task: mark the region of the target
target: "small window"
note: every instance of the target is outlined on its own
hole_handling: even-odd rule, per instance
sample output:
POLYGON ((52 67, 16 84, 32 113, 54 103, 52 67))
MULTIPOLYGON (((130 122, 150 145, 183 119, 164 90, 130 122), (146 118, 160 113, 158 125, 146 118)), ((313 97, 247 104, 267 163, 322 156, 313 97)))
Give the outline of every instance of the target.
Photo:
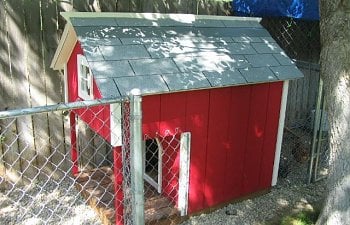
POLYGON ((85 100, 89 100, 93 99, 93 93, 92 86, 93 88, 92 81, 92 74, 86 59, 83 55, 78 54, 77 58, 78 70, 78 96, 83 99, 85 100))

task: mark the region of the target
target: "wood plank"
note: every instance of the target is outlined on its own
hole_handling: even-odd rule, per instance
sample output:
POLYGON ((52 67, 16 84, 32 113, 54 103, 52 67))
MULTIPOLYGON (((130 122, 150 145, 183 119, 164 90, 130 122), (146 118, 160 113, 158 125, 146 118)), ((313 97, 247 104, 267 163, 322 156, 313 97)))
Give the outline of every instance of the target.
POLYGON ((142 12, 147 12, 151 13, 154 12, 154 4, 153 0, 146 0, 148 1, 143 1, 139 2, 141 3, 141 8, 142 12))
MULTIPOLYGON (((47 105, 46 92, 45 77, 43 58, 41 23, 41 0, 35 0, 33 1, 26 1, 25 12, 25 18, 26 16, 25 24, 27 31, 27 39, 29 47, 27 60, 28 68, 28 74, 30 83, 31 103, 33 107, 47 105)), ((37 167, 40 172, 39 178, 45 180, 55 169, 47 159, 49 158, 51 154, 49 138, 49 133, 47 113, 37 114, 32 116, 33 122, 33 130, 36 153, 37 153, 36 164, 37 167)))
POLYGON ((263 153, 261 165, 259 187, 260 190, 270 188, 272 179, 273 170, 275 154, 278 129, 280 112, 281 104, 282 91, 283 87, 283 82, 277 82, 273 83, 270 83, 269 92, 267 111, 267 116, 265 128, 264 142, 262 151, 263 153))
POLYGON ((130 3, 129 0, 117 0, 117 11, 120 12, 130 12, 129 8, 131 7, 129 7, 130 3))
POLYGON ((190 176, 189 195, 188 199, 189 203, 188 208, 188 212, 192 213, 197 211, 203 209, 204 196, 205 172, 206 164, 207 142, 207 134, 209 106, 209 90, 204 90, 202 91, 194 91, 187 95, 186 108, 186 130, 191 132, 191 137, 190 176))
POLYGON ((197 10, 198 8, 198 14, 201 15, 216 15, 217 13, 217 2, 212 0, 202 0, 198 1, 197 10))
POLYGON ((207 152, 205 183, 205 192, 204 207, 211 207, 225 200, 224 197, 224 190, 226 162, 226 153, 228 150, 228 123, 230 115, 230 109, 226 106, 231 100, 231 88, 221 88, 210 90, 209 122, 208 127, 207 152))
MULTIPOLYGON (((57 71, 53 71, 50 67, 50 63, 58 44, 58 36, 57 31, 58 27, 57 14, 57 1, 49 0, 47 1, 42 1, 42 23, 43 41, 43 53, 46 77, 45 82, 47 99, 47 103, 49 105, 64 101, 63 92, 64 88, 63 81, 63 74, 57 71)), ((65 132, 64 123, 64 118, 61 111, 56 111, 48 114, 50 139, 50 144, 52 153, 50 159, 50 160, 56 167, 54 179, 58 179, 63 176, 64 176, 69 167, 69 163, 67 161, 67 154, 69 154, 66 149, 64 143, 65 132)))
MULTIPOLYGON (((308 98, 309 98, 308 94, 308 90, 310 86, 310 80, 311 70, 309 69, 305 70, 305 69, 300 70, 303 72, 304 76, 304 80, 302 88, 301 108, 301 116, 303 119, 307 119, 309 114, 310 114, 311 110, 312 109, 308 108, 308 98)), ((307 122, 308 121, 305 121, 305 125, 307 122)))
POLYGON ((116 12, 117 6, 117 1, 115 0, 101 0, 103 1, 99 1, 101 11, 104 12, 116 12))
POLYGON ((149 137, 150 138, 154 138, 159 131, 160 127, 160 116, 161 110, 160 106, 161 102, 160 103, 161 99, 160 95, 155 95, 151 96, 147 96, 143 97, 142 102, 142 112, 143 110, 142 127, 143 135, 145 135, 149 137))
POLYGON ((177 133, 176 128, 180 128, 179 132, 184 131, 185 127, 186 115, 186 110, 185 106, 187 95, 187 93, 181 92, 177 93, 174 93, 165 95, 161 95, 161 110, 160 115, 161 121, 160 125, 159 134, 162 136, 173 135, 177 133))
POLYGON ((91 3, 95 2, 93 1, 78 1, 80 0, 76 1, 77 0, 73 1, 73 7, 76 11, 85 12, 91 12, 95 11, 93 10, 94 8, 92 4, 91 3))
POLYGON ((298 122, 302 120, 303 119, 302 114, 303 101, 302 103, 303 95, 303 88, 305 80, 305 78, 300 79, 295 80, 296 82, 296 87, 297 85, 296 92, 296 103, 295 107, 296 113, 296 118, 298 122))
POLYGON ((231 92, 232 96, 230 104, 230 117, 228 121, 229 125, 228 133, 229 137, 229 143, 230 147, 227 152, 227 159, 225 175, 225 192, 224 190, 225 199, 231 199, 235 198, 240 197, 243 191, 243 176, 244 162, 246 146, 248 128, 250 105, 251 86, 247 85, 248 86, 239 86, 231 88, 231 92))
POLYGON ((161 95, 161 119, 159 135, 165 139, 160 141, 162 144, 163 149, 162 184, 163 190, 163 194, 173 201, 174 203, 177 201, 179 170, 179 139, 179 134, 185 130, 186 124, 186 110, 185 106, 186 100, 186 93, 182 92, 170 94, 165 95, 161 95), (175 134, 177 136, 174 138, 175 134))
MULTIPOLYGON (((65 19, 61 16, 58 15, 62 12, 68 12, 73 10, 73 0, 67 0, 65 1, 56 1, 57 3, 57 10, 58 12, 56 17, 54 17, 54 20, 58 21, 58 35, 60 38, 62 34, 66 23, 65 19)), ((47 43, 51 43, 51 41, 46 41, 47 43)), ((52 37, 47 37, 47 34, 45 38, 50 38, 52 37)))
POLYGON ((246 146, 246 152, 244 161, 243 186, 243 193, 248 194, 259 190, 259 179, 261 166, 261 162, 262 152, 264 140, 266 119, 267 115, 267 110, 269 90, 269 84, 259 84, 253 86, 251 94, 249 119, 248 132, 246 146))
POLYGON ((216 15, 228 16, 232 14, 232 1, 217 1, 217 13, 216 15))
POLYGON ((295 122, 297 119, 296 113, 297 111, 297 81, 295 80, 291 80, 289 83, 289 89, 287 106, 286 121, 285 125, 288 127, 291 127, 295 126, 295 122))
POLYGON ((140 0, 129 0, 129 11, 132 12, 141 12, 141 7, 140 0))
MULTIPOLYGON (((30 95, 30 86, 28 74, 28 67, 27 60, 29 48, 27 41, 27 37, 25 23, 25 7, 24 2, 19 2, 15 0, 11 0, 7 1, 8 16, 8 32, 10 48, 11 68, 14 81, 13 83, 15 90, 13 93, 15 97, 15 103, 17 108, 26 108, 31 106, 30 95), (16 90, 20 87, 20 91, 16 90)), ((36 155, 34 143, 32 118, 29 116, 21 116, 16 120, 17 131, 19 135, 18 138, 18 143, 20 155, 22 173, 22 177, 25 182, 31 182, 36 176, 38 171, 35 166, 35 161, 36 155)))
POLYGON ((166 1, 162 0, 153 0, 153 3, 154 7, 153 12, 158 13, 166 13, 167 11, 166 1))
MULTIPOLYGON (((0 0, 0 5, 3 7, 0 7, 0 30, 5 32, 0 32, 0 74, 2 74, 0 77, 0 100, 1 104, 0 107, 0 111, 3 111, 9 109, 14 98, 10 95, 13 89, 10 69, 8 44, 7 29, 6 16, 7 18, 6 9, 6 3, 4 0, 0 0)), ((0 139, 1 137, 0 146, 0 176, 5 177, 6 170, 5 166, 8 165, 7 161, 5 157, 8 150, 9 152, 9 147, 8 147, 11 142, 7 142, 11 139, 11 134, 7 130, 7 124, 9 124, 11 120, 0 120, 0 139), (10 135, 10 138, 6 137, 10 135)), ((16 151, 17 153, 17 149, 13 149, 16 151)), ((16 176, 19 177, 19 175, 16 176)))

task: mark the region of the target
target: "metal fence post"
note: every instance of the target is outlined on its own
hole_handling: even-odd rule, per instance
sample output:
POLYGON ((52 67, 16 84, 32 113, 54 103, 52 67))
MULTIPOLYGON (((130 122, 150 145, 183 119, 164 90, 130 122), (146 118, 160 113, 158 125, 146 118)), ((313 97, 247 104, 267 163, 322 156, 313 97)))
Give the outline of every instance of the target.
POLYGON ((131 160, 130 164, 131 166, 131 186, 133 217, 133 224, 138 225, 144 225, 144 184, 143 179, 142 140, 142 132, 141 125, 142 125, 141 96, 137 93, 133 93, 130 97, 130 132, 131 138, 130 142, 131 160))

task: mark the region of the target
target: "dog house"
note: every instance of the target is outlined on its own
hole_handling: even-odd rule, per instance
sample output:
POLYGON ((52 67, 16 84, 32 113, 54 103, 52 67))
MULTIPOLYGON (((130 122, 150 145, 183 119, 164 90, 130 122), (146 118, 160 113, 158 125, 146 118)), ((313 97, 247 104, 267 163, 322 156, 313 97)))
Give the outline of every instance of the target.
MULTIPOLYGON (((67 102, 105 98, 117 98, 126 96, 134 89, 138 89, 142 97, 142 132, 145 137, 145 145, 154 145, 158 155, 156 164, 158 176, 165 167, 171 167, 172 176, 163 175, 153 179, 153 184, 161 194, 170 198, 179 192, 179 186, 186 187, 188 194, 180 205, 186 205, 183 215, 190 214, 223 204, 254 193, 266 190, 276 184, 288 87, 288 80, 302 78, 302 74, 269 34, 259 23, 259 18, 251 18, 170 14, 100 13, 63 13, 63 17, 68 21, 51 66, 55 69, 65 69, 66 98, 67 102), (157 139, 157 135, 164 137, 184 132, 191 132, 191 145, 188 153, 188 171, 187 186, 179 183, 178 175, 183 168, 179 167, 180 152, 176 151, 171 160, 163 160, 159 151, 167 151, 157 139), (173 183, 171 191, 162 183, 173 183)), ((98 116, 103 119, 97 119, 87 113, 74 112, 84 121, 88 121, 89 126, 117 148, 122 144, 111 132, 110 126, 103 125, 101 120, 116 125, 115 119, 121 116, 107 106, 98 110, 98 116)), ((72 126, 72 140, 76 137, 72 126)), ((175 198, 175 205, 180 203, 175 198)))

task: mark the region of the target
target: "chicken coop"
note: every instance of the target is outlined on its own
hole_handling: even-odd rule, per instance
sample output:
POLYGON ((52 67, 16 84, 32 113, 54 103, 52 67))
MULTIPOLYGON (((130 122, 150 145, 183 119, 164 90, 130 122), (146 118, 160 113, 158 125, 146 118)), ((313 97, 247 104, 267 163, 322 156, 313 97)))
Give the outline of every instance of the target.
MULTIPOLYGON (((152 211, 148 207, 157 207, 161 205, 158 200, 152 205, 149 200, 156 195, 171 208, 166 216, 186 216, 220 206, 241 198, 266 191, 276 184, 277 179, 289 80, 303 77, 303 75, 270 35, 260 24, 260 18, 206 16, 177 14, 127 13, 83 13, 74 12, 61 14, 67 21, 64 32, 51 65, 55 70, 64 70, 67 102, 107 98, 127 99, 136 89, 142 99, 142 133, 143 147, 138 151, 143 151, 143 172, 145 192, 145 221, 151 224, 162 209, 156 208, 152 211), (181 148, 180 142, 185 133, 190 140, 189 148, 181 148), (152 190, 153 196, 148 196, 146 189, 152 190)), ((128 207, 122 207, 126 192, 123 188, 124 176, 115 173, 117 168, 122 169, 126 157, 122 155, 125 113, 128 102, 95 107, 88 111, 82 109, 72 111, 70 116, 72 144, 76 138, 78 131, 74 125, 76 119, 82 120, 95 132, 105 139, 113 148, 114 158, 112 168, 94 168, 95 173, 85 173, 85 181, 98 172, 107 174, 109 178, 108 182, 114 182, 114 188, 110 189, 115 203, 108 206, 114 209, 113 223, 122 224, 128 207)), ((71 145, 73 174, 77 176, 84 171, 79 170, 77 160, 79 146, 71 145)))

